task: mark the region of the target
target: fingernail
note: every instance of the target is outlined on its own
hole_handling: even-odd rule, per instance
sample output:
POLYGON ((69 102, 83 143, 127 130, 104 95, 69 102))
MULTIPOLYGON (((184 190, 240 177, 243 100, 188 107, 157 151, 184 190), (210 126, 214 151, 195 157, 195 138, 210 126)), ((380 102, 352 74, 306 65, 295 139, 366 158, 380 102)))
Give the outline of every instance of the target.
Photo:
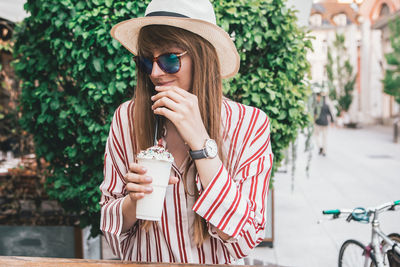
POLYGON ((145 180, 147 182, 151 182, 152 180, 152 178, 150 177, 146 177, 145 180))
POLYGON ((142 167, 141 170, 145 172, 148 170, 144 167, 142 167))
POLYGON ((152 192, 152 187, 148 186, 147 188, 146 186, 146 190, 145 188, 146 192, 152 192))
POLYGON ((153 96, 152 95, 151 100, 154 100, 155 96, 153 96))

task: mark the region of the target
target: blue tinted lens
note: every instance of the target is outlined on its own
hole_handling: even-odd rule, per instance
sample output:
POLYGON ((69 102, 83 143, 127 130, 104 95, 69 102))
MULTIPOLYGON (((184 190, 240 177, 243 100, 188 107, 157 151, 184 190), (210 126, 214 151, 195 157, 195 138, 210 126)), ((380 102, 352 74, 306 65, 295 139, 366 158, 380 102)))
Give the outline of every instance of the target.
POLYGON ((178 57, 174 54, 166 54, 159 57, 157 62, 161 69, 168 73, 172 74, 178 72, 180 68, 180 62, 178 57))
POLYGON ((147 74, 151 74, 153 66, 153 62, 147 58, 143 57, 138 57, 138 64, 140 69, 147 74))

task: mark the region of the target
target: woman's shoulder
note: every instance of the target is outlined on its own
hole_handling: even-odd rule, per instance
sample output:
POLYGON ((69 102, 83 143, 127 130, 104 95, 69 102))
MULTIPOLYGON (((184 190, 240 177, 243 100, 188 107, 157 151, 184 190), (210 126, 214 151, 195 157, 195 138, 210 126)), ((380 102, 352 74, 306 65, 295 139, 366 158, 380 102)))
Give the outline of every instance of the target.
POLYGON ((128 100, 119 105, 115 110, 114 115, 114 120, 119 120, 123 121, 127 120, 131 117, 132 111, 134 107, 134 101, 132 100, 128 100))
POLYGON ((266 113, 260 109, 255 107, 243 104, 224 97, 223 99, 223 103, 222 107, 223 111, 223 116, 231 117, 231 119, 239 121, 256 119, 257 121, 261 121, 268 120, 268 117, 266 113))

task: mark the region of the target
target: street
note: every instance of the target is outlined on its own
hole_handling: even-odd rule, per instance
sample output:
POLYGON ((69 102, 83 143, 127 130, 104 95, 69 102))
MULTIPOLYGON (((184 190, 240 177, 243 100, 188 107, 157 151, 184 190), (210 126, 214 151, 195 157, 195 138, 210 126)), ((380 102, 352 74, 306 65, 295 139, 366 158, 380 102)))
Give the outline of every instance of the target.
MULTIPOLYGON (((371 232, 371 225, 353 221, 349 223, 343 218, 332 221, 330 216, 323 216, 321 211, 327 209, 333 209, 377 206, 386 202, 400 199, 400 144, 393 144, 392 128, 380 126, 369 126, 359 129, 331 128, 328 135, 328 147, 326 157, 319 156, 314 144, 309 178, 305 173, 308 154, 304 154, 304 137, 299 137, 296 171, 293 184, 295 188, 292 192, 291 166, 287 166, 288 172, 280 172, 276 174, 274 183, 275 205, 275 235, 273 248, 265 247, 257 247, 245 263, 264 264, 275 264, 283 266, 318 267, 332 267, 337 266, 337 260, 341 244, 347 239, 357 239, 365 243, 370 240, 371 232)), ((380 218, 382 230, 387 234, 394 232, 400 233, 400 207, 395 211, 389 211, 381 214, 380 218)))

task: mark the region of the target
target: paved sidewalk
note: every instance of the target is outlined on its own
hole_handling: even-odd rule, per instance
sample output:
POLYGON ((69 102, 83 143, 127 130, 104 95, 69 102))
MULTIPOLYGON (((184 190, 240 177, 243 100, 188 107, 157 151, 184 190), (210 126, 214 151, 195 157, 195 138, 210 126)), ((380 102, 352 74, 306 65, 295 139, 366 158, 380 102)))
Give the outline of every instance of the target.
MULTIPOLYGON (((386 202, 400 199, 400 144, 393 144, 391 128, 375 126, 358 129, 351 129, 331 128, 328 137, 328 149, 326 157, 319 156, 315 147, 311 164, 310 177, 306 176, 305 168, 308 156, 304 152, 304 138, 300 138, 299 144, 297 167, 294 180, 294 191, 291 190, 292 180, 290 173, 277 173, 275 179, 275 239, 273 248, 263 247, 257 247, 250 257, 260 262, 285 266, 314 267, 332 267, 337 266, 338 251, 342 243, 349 238, 358 239, 363 242, 367 242, 370 238, 370 225, 355 222, 347 223, 344 219, 332 220, 322 215, 321 211, 325 209, 364 207, 376 206, 386 202)), ((385 233, 400 232, 400 209, 394 212, 388 212, 381 214, 381 228, 385 233)))

